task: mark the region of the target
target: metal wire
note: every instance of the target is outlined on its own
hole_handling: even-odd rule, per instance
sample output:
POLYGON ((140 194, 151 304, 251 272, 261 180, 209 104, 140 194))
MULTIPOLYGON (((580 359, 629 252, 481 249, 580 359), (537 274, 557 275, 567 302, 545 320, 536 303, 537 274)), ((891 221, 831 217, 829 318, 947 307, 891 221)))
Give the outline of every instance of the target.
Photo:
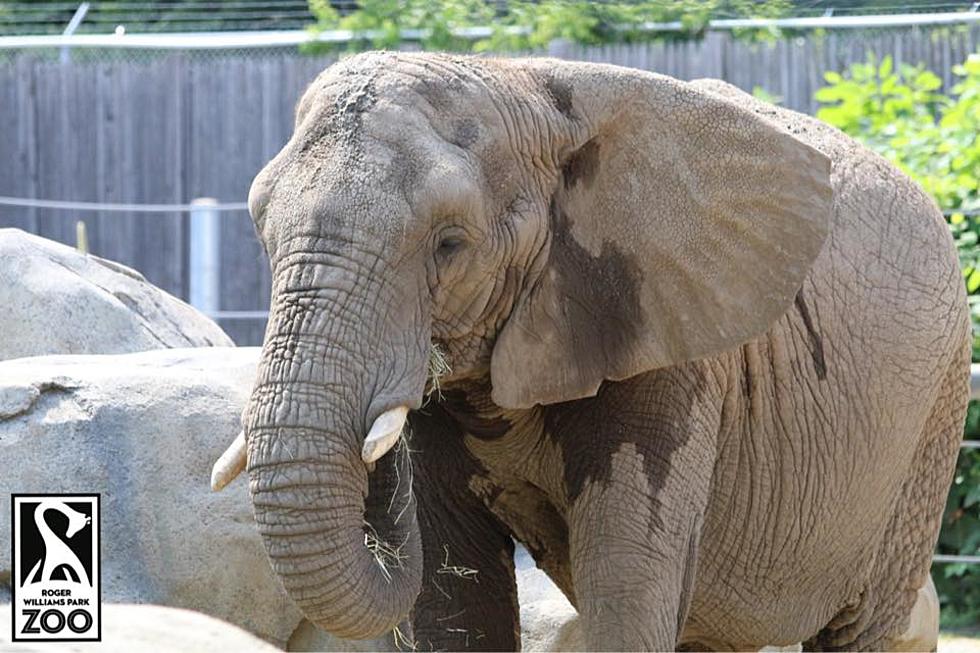
POLYGON ((247 210, 247 204, 243 202, 220 203, 203 205, 187 204, 143 204, 84 202, 34 199, 0 196, 0 205, 44 209, 106 212, 157 213, 187 212, 204 208, 210 211, 240 211, 247 210))
MULTIPOLYGON (((108 203, 76 201, 51 200, 5 196, 0 196, 0 205, 9 206, 58 210, 102 211, 113 212, 159 213, 185 212, 201 208, 201 205, 191 204, 157 204, 135 203, 108 203)), ((249 209, 246 202, 228 202, 206 205, 209 210, 220 211, 240 211, 249 209)), ((944 211, 943 215, 948 218, 955 214, 962 215, 966 217, 980 217, 980 210, 969 210, 963 211, 955 210, 953 211, 944 211)))
POLYGON ((980 556, 958 555, 935 554, 933 557, 933 562, 942 563, 955 563, 976 564, 980 564, 980 556))

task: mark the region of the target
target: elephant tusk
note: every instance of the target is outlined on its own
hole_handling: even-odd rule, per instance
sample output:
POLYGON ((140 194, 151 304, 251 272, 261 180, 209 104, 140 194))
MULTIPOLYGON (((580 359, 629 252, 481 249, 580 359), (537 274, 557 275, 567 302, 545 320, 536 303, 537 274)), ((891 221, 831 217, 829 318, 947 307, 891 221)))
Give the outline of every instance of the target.
POLYGON ((372 464, 383 456, 395 445, 399 438, 406 421, 409 408, 405 406, 399 406, 383 413, 376 419, 364 441, 362 451, 362 459, 365 463, 372 464))
POLYGON ((211 481, 211 489, 216 492, 221 490, 232 481, 246 468, 246 447, 244 431, 240 431, 238 435, 232 443, 216 462, 212 468, 211 481))

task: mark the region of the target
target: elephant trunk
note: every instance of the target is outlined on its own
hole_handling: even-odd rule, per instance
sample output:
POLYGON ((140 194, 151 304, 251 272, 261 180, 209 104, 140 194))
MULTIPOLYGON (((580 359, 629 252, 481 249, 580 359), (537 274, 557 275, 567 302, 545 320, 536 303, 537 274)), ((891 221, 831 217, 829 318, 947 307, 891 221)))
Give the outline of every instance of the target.
MULTIPOLYGON (((367 302, 352 302, 349 296, 329 298, 324 290, 280 292, 275 296, 255 387, 246 412, 245 425, 251 493, 255 518, 273 568, 290 596, 313 623, 337 636, 355 639, 374 638, 395 627, 409 612, 420 589, 422 570, 421 544, 411 486, 410 460, 407 447, 402 446, 369 465, 362 458, 367 423, 395 407, 390 405, 400 394, 391 390, 391 374, 382 379, 364 350, 376 350, 377 342, 357 333, 378 323, 362 313, 367 302), (340 317, 358 314, 358 329, 340 317)), ((408 379, 408 385, 420 385, 416 394, 420 397, 422 380, 408 379)))

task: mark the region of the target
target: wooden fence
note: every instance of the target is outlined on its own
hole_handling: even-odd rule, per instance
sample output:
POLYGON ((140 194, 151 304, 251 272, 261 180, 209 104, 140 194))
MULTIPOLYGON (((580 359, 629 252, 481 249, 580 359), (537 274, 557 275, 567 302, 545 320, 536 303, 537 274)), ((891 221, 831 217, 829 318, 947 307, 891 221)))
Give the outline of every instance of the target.
MULTIPOLYGON (((115 51, 110 60, 59 63, 25 52, 0 61, 0 196, 113 203, 182 203, 205 196, 228 202, 243 201, 255 173, 277 152, 290 134, 295 101, 310 80, 333 59, 326 57, 248 52, 232 54, 142 53, 138 59, 115 51)), ((608 62, 662 72, 681 78, 719 77, 750 91, 760 86, 794 110, 815 111, 813 92, 822 85, 824 71, 839 71, 871 54, 893 56, 896 62, 923 63, 952 85, 952 68, 980 44, 980 24, 953 27, 810 32, 772 42, 754 43, 736 39, 727 31, 711 31, 700 41, 669 41, 596 47, 554 43, 549 54, 564 58, 608 62)), ((189 291, 189 227, 186 213, 114 213, 0 206, 0 227, 17 227, 74 244, 76 220, 85 220, 92 252, 122 262, 142 271, 150 281, 185 299, 189 291)), ((256 311, 268 306, 269 271, 245 211, 223 212, 220 229, 221 311, 256 311)), ((222 319, 222 324, 240 344, 259 344, 264 326, 261 319, 222 319)))

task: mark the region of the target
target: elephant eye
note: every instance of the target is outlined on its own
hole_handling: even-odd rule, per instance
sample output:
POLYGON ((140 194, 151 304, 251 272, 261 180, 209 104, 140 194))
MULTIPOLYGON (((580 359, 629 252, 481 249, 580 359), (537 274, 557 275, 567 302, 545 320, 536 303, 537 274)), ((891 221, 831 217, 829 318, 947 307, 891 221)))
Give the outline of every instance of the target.
POLYGON ((441 238, 438 243, 436 250, 436 257, 442 260, 447 260, 453 256, 465 247, 465 241, 462 237, 455 235, 448 235, 441 238))

